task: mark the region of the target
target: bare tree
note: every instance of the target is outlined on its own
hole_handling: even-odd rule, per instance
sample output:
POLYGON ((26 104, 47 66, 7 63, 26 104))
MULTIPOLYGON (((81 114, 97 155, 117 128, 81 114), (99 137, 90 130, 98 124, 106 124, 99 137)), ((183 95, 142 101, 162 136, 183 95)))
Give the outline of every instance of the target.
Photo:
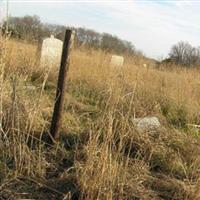
POLYGON ((12 32, 13 35, 22 39, 33 40, 33 41, 37 39, 39 36, 41 32, 41 25, 40 18, 37 16, 28 16, 28 15, 21 18, 22 17, 11 17, 9 20, 9 28, 12 32))
POLYGON ((175 62, 177 64, 179 64, 187 66, 191 66, 197 64, 198 64, 200 56, 200 48, 196 48, 191 45, 187 42, 184 42, 182 41, 172 46, 169 56, 171 60, 175 62))
POLYGON ((121 53, 125 54, 123 53, 133 54, 135 53, 135 49, 134 45, 130 42, 123 40, 122 40, 117 37, 107 33, 105 33, 102 35, 101 44, 101 48, 107 51, 109 51, 121 54, 121 53))

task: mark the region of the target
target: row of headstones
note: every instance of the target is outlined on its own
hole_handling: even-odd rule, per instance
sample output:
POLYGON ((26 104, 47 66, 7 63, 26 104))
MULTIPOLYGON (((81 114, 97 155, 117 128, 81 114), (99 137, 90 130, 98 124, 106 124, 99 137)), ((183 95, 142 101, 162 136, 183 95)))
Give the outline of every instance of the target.
MULTIPOLYGON (((41 52, 41 57, 40 61, 41 65, 46 66, 51 66, 60 63, 61 55, 62 54, 63 42, 60 40, 53 37, 55 36, 51 35, 51 37, 43 40, 41 52)), ((143 118, 135 118, 134 117, 133 122, 136 128, 139 132, 149 132, 154 133, 160 126, 161 125, 157 117, 145 117, 143 118)), ((110 62, 110 64, 111 66, 122 67, 124 63, 124 58, 121 56, 116 55, 112 55, 110 62)))
MULTIPOLYGON (((48 38, 44 39, 42 43, 41 54, 40 62, 41 66, 47 66, 58 65, 60 62, 62 51, 63 43, 61 40, 54 38, 54 37, 52 34, 50 38, 48 38)), ((124 57, 117 55, 112 55, 110 62, 111 65, 114 66, 118 67, 122 67, 124 63, 124 57)))

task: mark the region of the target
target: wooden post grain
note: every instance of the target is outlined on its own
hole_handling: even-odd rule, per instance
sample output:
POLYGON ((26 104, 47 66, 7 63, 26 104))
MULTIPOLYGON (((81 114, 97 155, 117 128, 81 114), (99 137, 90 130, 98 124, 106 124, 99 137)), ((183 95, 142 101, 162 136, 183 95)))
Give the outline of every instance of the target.
POLYGON ((64 108, 65 89, 65 84, 69 67, 69 61, 71 45, 72 45, 73 35, 74 34, 72 30, 68 30, 67 28, 65 35, 64 43, 63 44, 62 55, 61 60, 59 73, 58 78, 56 96, 54 108, 51 125, 50 130, 50 134, 52 138, 54 141, 58 141, 60 138, 60 129, 62 116, 63 106, 64 108))

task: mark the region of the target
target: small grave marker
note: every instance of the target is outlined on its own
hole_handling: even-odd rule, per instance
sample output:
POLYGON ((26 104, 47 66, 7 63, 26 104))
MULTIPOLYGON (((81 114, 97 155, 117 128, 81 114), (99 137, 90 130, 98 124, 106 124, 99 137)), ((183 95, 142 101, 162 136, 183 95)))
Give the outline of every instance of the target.
POLYGON ((122 67, 124 63, 124 57, 123 56, 113 55, 112 54, 111 61, 110 62, 111 66, 118 67, 122 67))

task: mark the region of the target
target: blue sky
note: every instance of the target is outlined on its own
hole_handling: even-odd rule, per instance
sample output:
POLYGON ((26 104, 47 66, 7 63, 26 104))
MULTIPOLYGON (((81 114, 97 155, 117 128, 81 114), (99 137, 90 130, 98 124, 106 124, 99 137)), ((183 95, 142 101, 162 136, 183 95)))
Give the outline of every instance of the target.
MULTIPOLYGON (((36 15, 40 16, 40 17, 43 22, 47 22, 73 26, 90 28, 100 32, 107 32, 117 36, 123 39, 131 41, 136 47, 144 52, 148 57, 158 58, 167 56, 171 46, 181 40, 190 42, 193 46, 200 46, 200 0, 169 0, 153 0, 148 0, 144 1, 140 0, 127 0, 122 1, 116 0, 88 0, 84 1, 78 0, 71 1, 63 0, 51 1, 33 0, 10 0, 9 5, 9 11, 11 16, 36 15)), ((5 4, 0 4, 0 14, 1 16, 5 15, 5 4)))

